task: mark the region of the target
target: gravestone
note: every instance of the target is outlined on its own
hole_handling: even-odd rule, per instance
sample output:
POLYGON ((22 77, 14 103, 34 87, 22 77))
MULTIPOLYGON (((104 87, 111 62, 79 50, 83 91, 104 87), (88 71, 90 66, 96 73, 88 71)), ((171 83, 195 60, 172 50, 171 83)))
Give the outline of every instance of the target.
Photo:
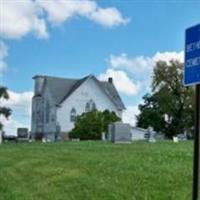
POLYGON ((47 141, 47 140, 44 136, 42 139, 42 143, 46 143, 47 141))
POLYGON ((114 143, 131 143, 132 139, 131 129, 130 125, 125 123, 120 122, 116 122, 109 125, 109 140, 113 142, 114 143))
POLYGON ((148 141, 152 143, 155 143, 156 141, 155 137, 155 133, 152 127, 148 127, 148 131, 147 129, 148 133, 148 137, 149 135, 148 141))
POLYGON ((178 137, 174 136, 173 138, 173 142, 176 143, 180 142, 179 141, 178 137))
POLYGON ((72 138, 71 141, 76 142, 80 142, 80 138, 72 138))
POLYGON ((24 141, 22 140, 26 141, 27 140, 28 142, 29 138, 28 128, 18 128, 17 131, 17 140, 19 140, 24 141))
POLYGON ((106 140, 105 133, 106 132, 102 132, 101 135, 101 140, 104 141, 106 140))

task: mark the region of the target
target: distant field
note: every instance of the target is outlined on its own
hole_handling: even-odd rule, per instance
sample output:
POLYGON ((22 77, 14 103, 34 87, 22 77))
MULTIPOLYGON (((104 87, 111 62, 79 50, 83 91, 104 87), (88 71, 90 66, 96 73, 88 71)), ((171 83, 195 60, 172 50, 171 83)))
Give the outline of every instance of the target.
POLYGON ((0 200, 98 200, 191 200, 192 170, 192 142, 182 142, 177 144, 170 142, 162 142, 151 144, 144 142, 138 142, 131 144, 119 144, 115 145, 110 143, 96 142, 65 142, 61 143, 53 143, 49 144, 35 143, 30 144, 24 143, 15 144, 11 143, 0 145, 0 200))

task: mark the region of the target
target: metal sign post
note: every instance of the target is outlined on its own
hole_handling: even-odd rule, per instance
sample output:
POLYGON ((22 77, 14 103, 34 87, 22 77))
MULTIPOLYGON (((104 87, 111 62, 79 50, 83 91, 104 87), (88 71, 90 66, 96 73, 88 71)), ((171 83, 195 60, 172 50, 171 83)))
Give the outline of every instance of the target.
POLYGON ((196 98, 195 102, 196 106, 195 117, 195 131, 194 142, 193 171, 193 200, 200 200, 200 25, 196 25, 186 30, 185 47, 185 56, 184 77, 184 84, 187 85, 196 85, 196 98))
POLYGON ((200 171, 200 85, 198 85, 200 84, 196 85, 196 105, 195 122, 195 130, 194 147, 194 153, 193 170, 193 200, 199 200, 200 196, 199 197, 200 189, 200 184, 199 180, 200 176, 199 169, 200 171))

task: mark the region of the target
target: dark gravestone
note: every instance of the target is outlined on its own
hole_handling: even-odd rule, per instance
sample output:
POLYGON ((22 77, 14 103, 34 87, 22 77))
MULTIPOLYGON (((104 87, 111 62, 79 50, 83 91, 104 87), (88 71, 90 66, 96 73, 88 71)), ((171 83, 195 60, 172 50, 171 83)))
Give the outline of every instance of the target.
POLYGON ((18 140, 28 140, 29 139, 28 128, 18 128, 17 131, 17 136, 18 140))

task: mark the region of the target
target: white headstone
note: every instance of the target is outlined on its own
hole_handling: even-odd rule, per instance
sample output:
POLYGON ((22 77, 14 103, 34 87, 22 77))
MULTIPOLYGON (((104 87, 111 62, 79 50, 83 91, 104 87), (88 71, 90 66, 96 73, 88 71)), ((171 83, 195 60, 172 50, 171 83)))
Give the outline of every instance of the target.
POLYGON ((72 138, 71 140, 75 142, 79 142, 80 140, 80 138, 72 138))
POLYGON ((156 141, 157 140, 153 137, 150 137, 149 140, 150 143, 155 143, 156 141))
POLYGON ((152 143, 155 143, 156 142, 155 135, 154 131, 152 127, 148 127, 149 140, 148 141, 152 143))
POLYGON ((106 140, 105 136, 105 132, 102 132, 101 136, 101 140, 104 141, 106 140))
POLYGON ((46 143, 46 138, 42 138, 42 143, 46 143))
POLYGON ((173 136, 175 137, 173 137, 173 142, 176 143, 178 143, 179 142, 178 137, 173 136))

